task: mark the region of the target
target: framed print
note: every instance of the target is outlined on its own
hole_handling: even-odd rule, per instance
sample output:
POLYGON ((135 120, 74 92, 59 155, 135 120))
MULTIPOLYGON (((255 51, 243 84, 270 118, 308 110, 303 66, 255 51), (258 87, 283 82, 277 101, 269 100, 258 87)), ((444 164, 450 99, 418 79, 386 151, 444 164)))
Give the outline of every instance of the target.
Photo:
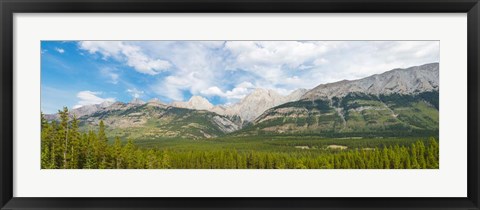
POLYGON ((2 1, 1 63, 2 67, 1 116, 1 209, 118 209, 271 209, 276 208, 299 209, 368 209, 373 208, 418 209, 478 209, 478 58, 478 1, 341 1, 337 2, 317 1, 177 1, 105 1, 75 2, 41 1, 2 1))

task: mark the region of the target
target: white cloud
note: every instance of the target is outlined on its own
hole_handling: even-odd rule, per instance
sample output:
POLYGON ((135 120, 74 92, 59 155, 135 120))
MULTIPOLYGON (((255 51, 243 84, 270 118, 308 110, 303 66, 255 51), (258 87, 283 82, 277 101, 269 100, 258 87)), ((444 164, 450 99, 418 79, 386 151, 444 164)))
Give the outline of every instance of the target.
POLYGON ((303 65, 303 64, 299 66, 298 69, 302 70, 309 69, 313 68, 315 66, 309 65, 303 65))
POLYGON ((301 79, 297 76, 291 76, 293 77, 289 77, 285 79, 285 82, 291 84, 300 85, 298 84, 302 83, 302 79, 301 79))
POLYGON ((55 52, 56 51, 61 54, 65 53, 65 50, 61 48, 55 48, 55 52))
POLYGON ((220 88, 216 86, 212 86, 205 90, 202 90, 201 93, 205 95, 213 96, 217 95, 215 96, 222 96, 222 98, 225 94, 220 88))
POLYGON ((152 75, 156 75, 163 71, 169 70, 172 66, 170 62, 166 60, 158 59, 153 58, 145 54, 140 47, 119 41, 83 41, 79 43, 79 48, 85 50, 92 54, 99 53, 106 59, 111 57, 119 61, 123 62, 127 65, 133 68, 137 71, 141 73, 152 75))
POLYGON ((209 82, 207 77, 206 79, 201 73, 197 72, 187 72, 186 75, 177 74, 163 78, 156 84, 152 88, 154 92, 161 96, 169 98, 176 101, 183 101, 188 99, 184 97, 184 91, 188 91, 194 95, 199 95, 200 91, 208 87, 209 82))
POLYGON ((252 83, 248 82, 245 82, 245 81, 241 83, 236 87, 239 88, 254 88, 254 85, 252 83))
POLYGON ((232 89, 225 92, 222 91, 219 87, 215 86, 210 87, 205 90, 201 91, 200 93, 207 96, 217 96, 224 97, 228 99, 241 99, 245 97, 247 95, 253 90, 255 86, 252 83, 248 82, 242 82, 232 89))
POLYGON ((189 99, 184 96, 184 92, 189 92, 193 95, 199 95, 201 91, 213 86, 218 83, 222 83, 219 79, 224 78, 224 56, 221 55, 224 42, 208 41, 210 42, 199 42, 182 41, 178 42, 158 42, 149 44, 146 48, 155 53, 159 56, 164 57, 175 64, 175 71, 170 71, 168 76, 159 79, 157 83, 151 86, 152 90, 159 95, 175 101, 183 101, 189 99))
POLYGON ((134 98, 140 98, 144 93, 144 91, 141 91, 135 88, 131 88, 133 89, 127 89, 127 92, 134 98))
POLYGON ((241 99, 243 98, 251 92, 255 87, 252 83, 248 82, 243 82, 241 83, 231 90, 225 92, 225 97, 229 99, 241 99))
POLYGON ((316 58, 313 62, 314 65, 317 66, 323 65, 328 63, 328 59, 327 61, 325 58, 318 58, 317 60, 316 58))
POLYGON ((227 42, 224 47, 231 52, 235 59, 232 65, 235 67, 249 69, 255 66, 277 67, 278 68, 285 66, 289 68, 297 68, 304 63, 313 61, 313 60, 318 59, 327 52, 328 48, 323 42, 309 42, 287 41, 236 41, 232 42, 227 42))
POLYGON ((101 75, 109 79, 108 82, 114 84, 118 84, 120 75, 115 71, 117 70, 108 67, 104 67, 100 69, 100 71, 101 75))
POLYGON ((104 102, 114 102, 115 100, 115 98, 102 98, 97 95, 102 95, 102 92, 96 92, 85 90, 87 91, 81 91, 77 93, 77 98, 80 99, 76 105, 75 104, 74 108, 78 108, 86 105, 99 104, 103 103, 104 102))
MULTIPOLYGON (((274 89, 278 86, 286 86, 285 78, 290 77, 300 70, 306 73, 310 70, 328 63, 328 59, 326 57, 330 51, 342 45, 342 42, 337 42, 333 41, 329 42, 277 41, 234 41, 225 43, 225 49, 231 53, 231 57, 227 65, 227 69, 241 69, 256 75, 257 81, 253 82, 261 87, 274 89)), ((294 87, 288 87, 289 89, 294 87)))

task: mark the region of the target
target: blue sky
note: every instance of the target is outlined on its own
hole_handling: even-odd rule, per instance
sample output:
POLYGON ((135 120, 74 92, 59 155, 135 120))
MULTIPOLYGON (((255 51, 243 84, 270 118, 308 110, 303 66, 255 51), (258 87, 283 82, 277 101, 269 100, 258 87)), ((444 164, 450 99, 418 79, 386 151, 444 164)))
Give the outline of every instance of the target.
POLYGON ((72 108, 109 101, 129 102, 136 97, 145 101, 155 98, 167 103, 174 101, 187 101, 192 95, 199 95, 206 98, 213 104, 230 104, 238 101, 256 88, 272 89, 285 95, 298 88, 312 88, 320 84, 346 79, 357 79, 396 68, 401 68, 439 61, 439 41, 433 41, 41 41, 41 102, 42 112, 53 113, 64 106, 72 108))

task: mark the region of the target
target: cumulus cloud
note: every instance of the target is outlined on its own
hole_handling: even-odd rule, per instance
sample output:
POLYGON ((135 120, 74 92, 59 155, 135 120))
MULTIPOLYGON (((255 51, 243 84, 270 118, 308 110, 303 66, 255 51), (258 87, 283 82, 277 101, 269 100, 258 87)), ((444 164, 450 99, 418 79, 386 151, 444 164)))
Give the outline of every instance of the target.
POLYGON ((209 96, 217 96, 224 97, 228 99, 241 99, 245 97, 247 95, 253 90, 255 86, 252 83, 248 82, 242 82, 232 89, 225 92, 220 89, 219 87, 215 86, 210 87, 205 90, 201 91, 201 94, 209 96))
POLYGON ((304 70, 313 68, 315 66, 309 65, 301 65, 297 68, 300 70, 304 70))
POLYGON ((187 91, 193 95, 199 95, 200 91, 207 88, 209 83, 209 78, 204 77, 200 72, 187 72, 185 75, 179 74, 169 76, 160 79, 158 83, 154 84, 152 88, 158 95, 166 97, 171 99, 175 101, 183 101, 189 99, 184 96, 184 91, 187 91))
POLYGON ((202 90, 201 93, 205 95, 215 96, 215 95, 219 96, 223 96, 225 95, 223 91, 218 87, 217 86, 213 86, 206 89, 207 90, 202 90))
POLYGON ((310 42, 288 41, 236 41, 232 42, 227 42, 224 47, 231 52, 234 57, 234 61, 231 66, 235 67, 249 69, 256 66, 279 67, 285 66, 289 68, 296 68, 305 63, 311 62, 316 59, 321 59, 321 56, 328 51, 328 46, 323 42, 310 42))
POLYGON ((304 81, 297 76, 291 76, 293 77, 289 77, 285 78, 285 83, 290 84, 297 86, 298 86, 304 81))
POLYGON ((184 96, 184 92, 188 92, 193 95, 200 95, 200 92, 218 83, 222 83, 221 78, 225 79, 224 62, 223 48, 224 42, 209 41, 209 42, 188 41, 182 42, 159 42, 150 44, 147 48, 154 52, 159 56, 164 56, 170 61, 175 64, 175 71, 171 71, 169 75, 158 79, 157 83, 151 86, 152 90, 157 94, 175 101, 182 101, 189 99, 184 96), (164 49, 169 49, 167 53, 164 49))
POLYGON ((127 89, 127 92, 134 98, 140 98, 144 93, 144 91, 141 91, 135 88, 131 88, 133 89, 127 89))
POLYGON ((324 58, 318 58, 314 60, 313 63, 316 67, 317 66, 323 65, 329 63, 327 62, 329 61, 324 58))
POLYGON ((98 53, 102 55, 104 59, 110 58, 111 57, 119 61, 124 62, 128 66, 133 68, 138 72, 150 75, 155 75, 167 70, 172 67, 171 63, 166 60, 152 58, 143 53, 140 47, 119 41, 83 41, 79 43, 79 48, 85 50, 92 54, 98 53))
POLYGON ((61 54, 65 53, 65 50, 61 48, 55 48, 55 52, 56 51, 61 54))
POLYGON ((227 69, 236 70, 244 70, 256 75, 256 79, 255 84, 265 88, 277 89, 281 86, 288 89, 293 89, 293 87, 285 87, 290 84, 285 83, 285 78, 290 77, 296 74, 300 71, 307 73, 311 70, 319 66, 323 66, 329 62, 326 57, 330 51, 342 45, 342 42, 330 41, 331 42, 299 41, 233 41, 225 43, 225 49, 229 52, 230 56, 227 61, 227 69))
POLYGON ((100 69, 100 71, 101 75, 109 79, 108 82, 114 84, 118 84, 119 80, 119 75, 115 69, 107 67, 104 67, 100 69))
POLYGON ((78 103, 74 106, 74 108, 78 108, 86 105, 99 104, 100 104, 104 102, 114 102, 115 100, 115 98, 102 98, 97 95, 102 95, 102 92, 96 92, 85 90, 87 91, 81 91, 77 93, 77 98, 79 99, 78 103))

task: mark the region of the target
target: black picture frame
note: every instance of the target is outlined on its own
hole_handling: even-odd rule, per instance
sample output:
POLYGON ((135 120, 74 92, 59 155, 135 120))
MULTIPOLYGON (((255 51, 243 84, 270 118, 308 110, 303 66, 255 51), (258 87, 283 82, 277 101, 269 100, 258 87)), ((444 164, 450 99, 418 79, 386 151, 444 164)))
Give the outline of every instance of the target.
POLYGON ((1 51, 0 62, 1 66, 0 115, 1 122, 0 133, 0 189, 0 203, 1 209, 156 209, 375 209, 479 209, 479 136, 480 128, 478 123, 479 115, 479 63, 480 57, 479 48, 479 22, 480 5, 478 0, 335 0, 222 0, 83 0, 0 0, 1 18, 1 51), (13 197, 13 112, 15 108, 13 101, 13 17, 14 13, 158 13, 201 13, 205 12, 218 13, 278 13, 282 12, 293 13, 426 13, 468 13, 468 24, 468 160, 468 196, 464 198, 347 198, 39 198, 22 198, 13 197))

